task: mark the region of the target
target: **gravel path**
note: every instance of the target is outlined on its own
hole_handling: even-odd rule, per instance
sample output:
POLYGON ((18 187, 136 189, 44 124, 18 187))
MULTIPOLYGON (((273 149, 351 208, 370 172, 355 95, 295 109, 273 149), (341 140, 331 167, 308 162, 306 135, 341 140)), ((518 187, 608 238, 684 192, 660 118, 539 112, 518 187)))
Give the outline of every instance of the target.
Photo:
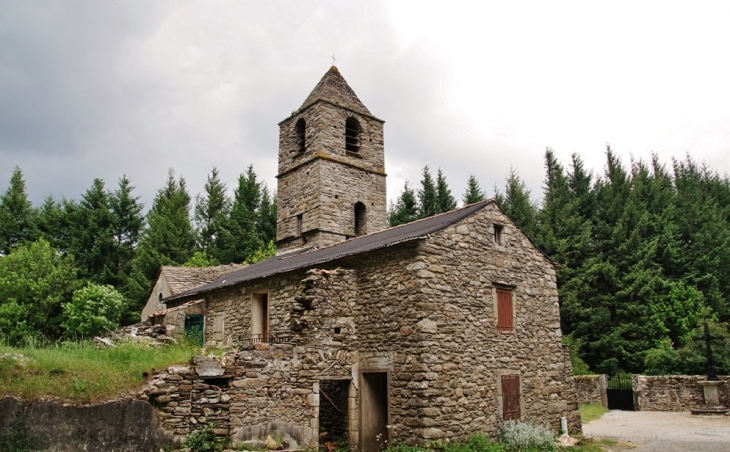
POLYGON ((694 416, 687 412, 637 412, 613 410, 600 418, 583 426, 584 436, 593 438, 610 437, 637 446, 633 451, 644 452, 730 452, 730 416, 694 416))

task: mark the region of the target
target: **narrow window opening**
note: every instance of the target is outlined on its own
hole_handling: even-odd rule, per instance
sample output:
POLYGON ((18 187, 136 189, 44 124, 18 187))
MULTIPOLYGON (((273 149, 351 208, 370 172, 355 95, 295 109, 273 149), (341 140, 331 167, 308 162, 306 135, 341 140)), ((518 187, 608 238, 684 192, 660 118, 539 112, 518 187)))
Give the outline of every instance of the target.
POLYGON ((345 127, 346 141, 346 151, 353 152, 359 152, 359 143, 361 128, 359 123, 357 119, 353 117, 349 117, 346 121, 345 127))
POLYGON ((268 293, 262 293, 253 295, 251 314, 252 314, 251 329, 251 343, 269 343, 269 312, 268 293))
POLYGON ((334 329, 334 333, 337 334, 341 334, 341 328, 339 327, 335 327, 334 329))
POLYGON ((163 296, 162 292, 159 292, 158 295, 158 301, 161 301, 163 297, 163 296))
POLYGON ((295 125, 298 149, 299 154, 305 152, 306 142, 306 123, 304 119, 300 118, 295 125))
POLYGON ((297 236, 302 236, 303 226, 303 214, 299 214, 298 216, 297 214, 297 236))
POLYGON ((503 226, 494 224, 496 225, 493 225, 494 233, 494 240, 495 244, 500 245, 502 245, 502 238, 503 226))
POLYGON ((361 202, 357 202, 354 207, 354 215, 355 219, 354 230, 355 235, 357 236, 365 234, 366 220, 366 206, 361 202))

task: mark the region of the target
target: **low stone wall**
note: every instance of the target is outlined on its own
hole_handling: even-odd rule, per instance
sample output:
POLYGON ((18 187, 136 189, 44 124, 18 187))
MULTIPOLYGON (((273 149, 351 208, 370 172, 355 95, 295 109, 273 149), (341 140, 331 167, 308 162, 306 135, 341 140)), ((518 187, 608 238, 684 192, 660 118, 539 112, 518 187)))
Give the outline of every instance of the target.
MULTIPOLYGON (((704 406, 704 399, 703 390, 698 381, 705 380, 706 376, 655 376, 633 375, 633 383, 635 411, 688 411, 695 408, 700 408, 704 406)), ((729 384, 730 376, 719 376, 720 380, 726 383, 720 387, 720 403, 725 406, 730 406, 730 397, 729 384)))
POLYGON ((31 450, 39 450, 53 452, 133 452, 158 451, 170 444, 172 439, 172 434, 163 428, 153 408, 150 404, 140 400, 121 400, 86 406, 72 406, 51 401, 25 402, 13 397, 0 398, 0 443, 9 441, 9 438, 25 438, 31 450))
POLYGON ((606 391, 607 385, 606 375, 583 375, 574 377, 576 389, 577 399, 579 404, 596 404, 608 407, 607 395, 606 391))

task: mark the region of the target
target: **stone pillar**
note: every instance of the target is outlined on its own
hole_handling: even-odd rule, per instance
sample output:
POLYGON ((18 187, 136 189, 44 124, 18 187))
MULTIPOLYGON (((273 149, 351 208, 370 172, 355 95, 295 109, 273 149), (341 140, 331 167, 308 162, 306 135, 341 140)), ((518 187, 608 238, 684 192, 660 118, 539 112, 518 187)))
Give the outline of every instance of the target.
POLYGON ((691 410, 692 414, 726 414, 729 410, 720 404, 719 387, 725 383, 721 381, 702 380, 698 382, 703 388, 705 406, 703 407, 691 410))

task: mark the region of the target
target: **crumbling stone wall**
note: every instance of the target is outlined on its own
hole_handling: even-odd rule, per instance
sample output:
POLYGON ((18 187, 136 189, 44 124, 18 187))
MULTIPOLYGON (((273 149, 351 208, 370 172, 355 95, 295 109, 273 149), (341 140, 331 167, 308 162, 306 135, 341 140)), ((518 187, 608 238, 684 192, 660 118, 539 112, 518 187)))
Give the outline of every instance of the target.
MULTIPOLYGON (((705 380, 707 376, 655 376, 633 375, 632 379, 634 394, 635 410, 640 411, 688 411, 692 409, 705 407, 703 389, 697 381, 705 380)), ((730 376, 719 376, 720 380, 726 383, 720 387, 720 403, 725 406, 730 406, 730 376)))
POLYGON ((574 377, 578 404, 597 404, 608 408, 607 395, 607 384, 606 375, 583 375, 574 377))

